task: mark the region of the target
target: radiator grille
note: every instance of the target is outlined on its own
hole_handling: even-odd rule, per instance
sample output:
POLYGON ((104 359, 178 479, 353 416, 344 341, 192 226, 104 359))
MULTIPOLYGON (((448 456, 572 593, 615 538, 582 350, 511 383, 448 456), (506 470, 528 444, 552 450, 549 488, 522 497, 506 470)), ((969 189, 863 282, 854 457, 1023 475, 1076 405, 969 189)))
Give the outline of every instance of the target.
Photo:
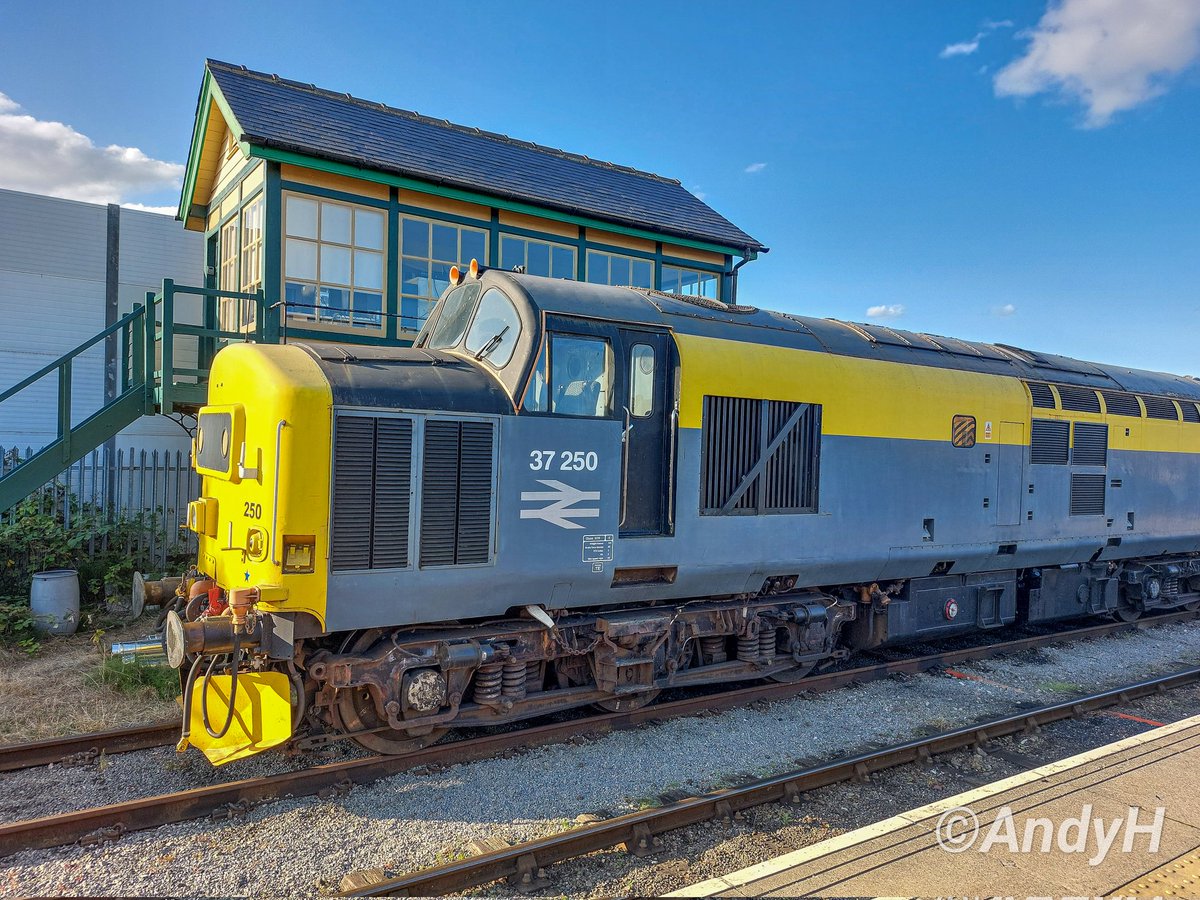
POLYGON ((420 535, 420 562, 422 566, 458 565, 487 562, 490 557, 490 528, 492 497, 494 486, 494 425, 486 422, 431 420, 425 426, 420 535))
POLYGON ((1101 409, 1098 395, 1095 390, 1069 385, 1058 385, 1058 391, 1063 409, 1067 410, 1099 413, 1101 409))
POLYGON ((1183 414, 1183 419, 1188 422, 1200 422, 1200 410, 1195 403, 1182 400, 1178 402, 1183 414))
POLYGON ((1179 417, 1173 402, 1166 398, 1141 395, 1141 399, 1145 405, 1147 416, 1150 418, 1172 420, 1178 421, 1179 417))
POLYGON ((1135 417, 1142 417, 1142 412, 1136 397, 1132 394, 1110 391, 1102 391, 1108 414, 1121 415, 1135 417))
POLYGON ((1070 503, 1070 515, 1103 515, 1105 510, 1105 485, 1106 477, 1102 474, 1090 474, 1072 473, 1071 478, 1070 503))
POLYGON ((382 418, 376 421, 375 449, 375 492, 371 534, 371 568, 406 567, 409 563, 410 519, 412 482, 412 446, 413 424, 411 420, 382 418))
POLYGON ((412 434, 412 420, 338 415, 335 434, 331 566, 333 570, 406 567, 409 561, 412 434))
POLYGON ((701 511, 705 514, 747 514, 816 512, 818 505, 818 491, 821 421, 821 406, 813 404, 715 396, 705 396, 703 424, 704 470, 701 487, 701 511))
POLYGON ((1104 424, 1077 422, 1074 425, 1074 438, 1072 454, 1072 462, 1077 465, 1083 465, 1106 466, 1108 426, 1104 424))
POLYGON ((1048 384, 1036 382, 1027 382, 1026 384, 1031 396, 1033 406, 1037 408, 1045 408, 1052 409, 1056 408, 1054 396, 1048 384))
POLYGON ((1069 427, 1071 423, 1049 420, 1034 419, 1032 423, 1031 432, 1031 463, 1065 465, 1068 461, 1069 427))

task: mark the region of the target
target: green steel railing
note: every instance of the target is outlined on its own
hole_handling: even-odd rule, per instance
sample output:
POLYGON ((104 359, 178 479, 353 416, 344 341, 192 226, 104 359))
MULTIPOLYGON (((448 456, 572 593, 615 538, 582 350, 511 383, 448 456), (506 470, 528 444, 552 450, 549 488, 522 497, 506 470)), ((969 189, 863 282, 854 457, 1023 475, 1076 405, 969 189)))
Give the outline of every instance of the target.
POLYGON ((158 293, 147 292, 145 305, 136 304, 131 312, 12 387, 0 393, 0 409, 14 397, 52 375, 57 377, 57 438, 0 477, 0 512, 7 510, 144 415, 194 412, 206 402, 209 370, 217 352, 231 342, 277 343, 279 339, 279 307, 267 305, 261 291, 245 293, 181 286, 167 278, 158 293), (74 368, 84 354, 106 341, 116 341, 119 376, 115 394, 77 423, 73 423, 74 368), (180 295, 199 297, 200 324, 178 321, 180 295), (195 366, 178 366, 175 355, 190 343, 195 366))

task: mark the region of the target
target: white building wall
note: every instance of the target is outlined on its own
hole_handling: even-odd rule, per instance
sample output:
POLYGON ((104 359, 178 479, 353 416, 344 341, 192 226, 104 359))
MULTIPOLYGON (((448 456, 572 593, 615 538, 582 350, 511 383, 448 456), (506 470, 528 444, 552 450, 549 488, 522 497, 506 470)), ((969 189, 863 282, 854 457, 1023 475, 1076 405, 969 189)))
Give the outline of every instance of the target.
MULTIPOLYGON (((105 328, 107 207, 0 189, 0 390, 5 390, 105 328)), ((120 211, 118 315, 130 311, 134 302, 144 302, 146 291, 157 290, 165 276, 187 285, 203 285, 203 236, 187 231, 169 216, 124 209, 120 211)), ((58 385, 53 373, 0 405, 0 448, 39 449, 55 439, 58 385)), ((72 375, 72 418, 77 423, 102 405, 104 347, 102 342, 76 361, 72 375)), ((121 448, 172 450, 188 448, 187 435, 178 425, 162 417, 146 417, 119 434, 116 443, 121 448)), ((195 352, 180 338, 175 349, 180 365, 194 365, 195 352)), ((198 321, 198 303, 194 300, 182 304, 187 321, 198 321)))

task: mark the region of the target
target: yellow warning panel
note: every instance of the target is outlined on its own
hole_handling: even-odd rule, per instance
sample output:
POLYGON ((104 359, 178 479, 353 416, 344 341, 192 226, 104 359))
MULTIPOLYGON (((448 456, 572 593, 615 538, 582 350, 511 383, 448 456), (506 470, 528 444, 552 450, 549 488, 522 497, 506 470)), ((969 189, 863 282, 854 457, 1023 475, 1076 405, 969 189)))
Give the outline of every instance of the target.
POLYGON ((239 673, 233 700, 234 714, 228 732, 221 738, 211 738, 204 724, 202 702, 207 690, 208 723, 215 730, 220 731, 228 714, 232 678, 228 675, 215 675, 210 678, 197 678, 192 688, 189 743, 202 751, 214 766, 253 755, 280 744, 289 739, 292 733, 291 685, 287 675, 277 672, 239 673))

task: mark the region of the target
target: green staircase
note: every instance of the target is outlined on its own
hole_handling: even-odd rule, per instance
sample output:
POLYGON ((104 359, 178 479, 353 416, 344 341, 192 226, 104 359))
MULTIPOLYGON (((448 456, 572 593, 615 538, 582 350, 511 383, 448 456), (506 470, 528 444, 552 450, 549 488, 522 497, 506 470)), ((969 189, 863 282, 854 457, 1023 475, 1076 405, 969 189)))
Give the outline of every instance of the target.
POLYGON ((8 510, 141 417, 156 414, 193 414, 206 402, 209 371, 214 355, 228 343, 249 341, 275 343, 279 341, 279 307, 267 305, 261 291, 250 294, 182 286, 165 279, 160 293, 147 292, 145 305, 139 304, 112 325, 0 394, 0 408, 25 390, 53 376, 57 377, 57 438, 0 477, 0 513, 8 510), (102 342, 115 342, 119 374, 116 390, 97 409, 75 424, 72 417, 73 369, 83 355, 102 342), (199 297, 200 324, 178 321, 178 300, 181 295, 199 297), (175 361, 188 348, 196 366, 180 367, 175 361))

